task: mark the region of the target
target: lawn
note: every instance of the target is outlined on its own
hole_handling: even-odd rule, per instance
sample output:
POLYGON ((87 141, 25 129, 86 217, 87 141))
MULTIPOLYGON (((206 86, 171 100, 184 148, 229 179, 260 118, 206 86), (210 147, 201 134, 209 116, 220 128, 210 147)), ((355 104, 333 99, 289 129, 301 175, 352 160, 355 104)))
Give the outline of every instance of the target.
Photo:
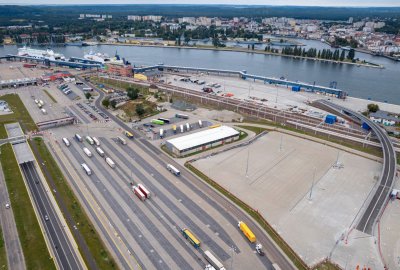
POLYGON ((50 99, 55 103, 57 103, 57 100, 47 91, 49 90, 44 89, 43 90, 50 99))
POLYGON ((6 270, 8 269, 7 264, 7 258, 5 246, 3 235, 1 228, 1 225, 0 228, 0 269, 2 270, 6 270))
MULTIPOLYGON (((95 261, 98 268, 101 269, 118 269, 118 267, 109 253, 101 239, 73 192, 70 186, 64 177, 58 165, 41 138, 35 138, 32 143, 37 147, 40 156, 46 165, 47 168, 56 187, 59 198, 56 196, 57 203, 61 206, 60 199, 66 207, 68 212, 71 216, 74 224, 78 224, 79 231, 82 235, 87 246, 95 261)), ((80 247, 79 247, 86 264, 89 265, 85 256, 80 247)), ((51 184, 46 176, 47 181, 51 187, 51 184)), ((75 228, 69 228, 72 230, 75 228)))
MULTIPOLYGON (((0 124, 3 124, 13 122, 19 122, 24 132, 32 131, 37 130, 37 127, 21 100, 17 94, 8 94, 0 97, 0 100, 3 100, 7 102, 10 108, 13 112, 12 114, 2 115, 0 117, 0 124)), ((4 134, 0 133, 0 137, 4 134)))
POLYGON ((1 147, 1 152, 0 159, 10 197, 10 203, 13 210, 15 220, 26 263, 27 269, 39 269, 56 269, 53 260, 50 255, 46 245, 45 241, 32 205, 23 179, 11 145, 7 144, 2 146, 1 147))
POLYGON ((258 135, 263 132, 269 130, 266 128, 252 126, 240 125, 235 125, 240 128, 249 130, 253 132, 257 135, 258 135))

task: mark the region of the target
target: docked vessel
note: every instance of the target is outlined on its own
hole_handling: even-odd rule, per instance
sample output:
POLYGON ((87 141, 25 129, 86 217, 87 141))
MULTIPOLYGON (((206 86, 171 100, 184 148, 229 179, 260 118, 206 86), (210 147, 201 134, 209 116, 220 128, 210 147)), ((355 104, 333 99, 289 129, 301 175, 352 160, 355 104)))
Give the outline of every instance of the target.
POLYGON ((110 57, 106 54, 98 53, 91 51, 90 52, 84 55, 84 59, 85 59, 102 63, 102 64, 109 63, 119 63, 123 64, 123 59, 122 61, 116 53, 116 56, 114 57, 110 57))
POLYGON ((18 55, 21 56, 31 57, 37 59, 42 59, 64 61, 66 60, 63 54, 56 53, 52 50, 49 49, 45 50, 35 49, 28 47, 24 46, 24 47, 18 49, 18 55))

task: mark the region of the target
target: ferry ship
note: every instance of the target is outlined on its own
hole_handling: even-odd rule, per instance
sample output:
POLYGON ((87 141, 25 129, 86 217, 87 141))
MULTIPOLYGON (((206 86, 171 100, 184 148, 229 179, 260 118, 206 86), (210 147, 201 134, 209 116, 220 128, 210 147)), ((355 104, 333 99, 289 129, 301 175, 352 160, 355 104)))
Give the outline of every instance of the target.
POLYGON ((18 49, 18 55, 21 56, 31 57, 37 59, 42 59, 64 61, 66 60, 63 54, 56 53, 52 50, 49 49, 45 50, 35 49, 28 47, 24 46, 24 47, 18 49))
POLYGON ((123 63, 123 59, 122 61, 116 53, 116 56, 114 57, 110 57, 106 54, 99 53, 95 53, 92 51, 90 51, 90 52, 84 55, 84 57, 85 59, 94 61, 99 62, 103 64, 108 63, 123 63))

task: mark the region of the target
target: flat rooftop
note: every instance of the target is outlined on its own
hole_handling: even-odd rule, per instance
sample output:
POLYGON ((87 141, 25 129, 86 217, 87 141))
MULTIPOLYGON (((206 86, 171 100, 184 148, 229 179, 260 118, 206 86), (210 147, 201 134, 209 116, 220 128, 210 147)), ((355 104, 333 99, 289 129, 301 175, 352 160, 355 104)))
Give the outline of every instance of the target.
POLYGON ((190 148, 199 146, 221 140, 230 137, 234 136, 239 135, 238 131, 230 127, 224 126, 209 129, 180 137, 166 141, 171 144, 180 151, 190 148))

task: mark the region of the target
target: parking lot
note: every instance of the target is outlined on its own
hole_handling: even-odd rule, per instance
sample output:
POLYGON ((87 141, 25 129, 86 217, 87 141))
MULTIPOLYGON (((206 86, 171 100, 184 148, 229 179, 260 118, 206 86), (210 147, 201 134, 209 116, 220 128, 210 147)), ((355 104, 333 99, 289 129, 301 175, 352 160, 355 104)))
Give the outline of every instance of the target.
POLYGON ((59 128, 54 131, 54 135, 69 163, 63 166, 71 166, 79 175, 79 179, 70 179, 70 181, 78 182, 86 187, 82 192, 89 192, 96 198, 97 202, 112 226, 117 231, 122 242, 146 268, 171 269, 195 269, 204 268, 205 262, 200 253, 194 249, 180 233, 179 228, 189 228, 201 240, 203 250, 208 249, 222 261, 229 266, 231 259, 238 270, 244 268, 251 261, 253 269, 264 269, 266 261, 259 260, 257 255, 247 241, 237 229, 235 218, 206 199, 196 187, 191 184, 180 180, 166 170, 166 164, 154 164, 149 162, 149 154, 129 139, 127 145, 118 144, 115 139, 118 134, 115 128, 102 128, 77 130, 83 137, 87 134, 98 137, 101 142, 100 146, 104 151, 106 156, 111 158, 116 163, 116 169, 111 169, 104 159, 97 154, 94 147, 85 142, 79 143, 73 138, 74 130, 70 128, 59 128), (143 183, 152 193, 152 197, 143 203, 132 193, 132 184, 143 183), (81 166, 84 161, 94 173, 87 177, 81 166), (60 141, 65 135, 71 142, 71 146, 67 147, 60 141), (89 158, 81 149, 85 146, 92 152, 93 156, 89 158), (230 251, 233 244, 234 250, 230 251))
POLYGON ((302 258, 310 265, 314 265, 331 254, 333 258, 343 266, 348 262, 348 269, 355 269, 360 262, 347 257, 346 253, 356 254, 353 258, 369 257, 379 266, 379 256, 371 243, 372 239, 355 233, 350 235, 348 240, 350 244, 346 245, 343 241, 342 235, 347 235, 359 211, 379 177, 382 165, 376 162, 314 142, 275 132, 270 132, 249 146, 236 149, 196 161, 193 165, 232 193, 261 213, 266 219, 302 258), (358 252, 351 253, 350 249, 358 252))

